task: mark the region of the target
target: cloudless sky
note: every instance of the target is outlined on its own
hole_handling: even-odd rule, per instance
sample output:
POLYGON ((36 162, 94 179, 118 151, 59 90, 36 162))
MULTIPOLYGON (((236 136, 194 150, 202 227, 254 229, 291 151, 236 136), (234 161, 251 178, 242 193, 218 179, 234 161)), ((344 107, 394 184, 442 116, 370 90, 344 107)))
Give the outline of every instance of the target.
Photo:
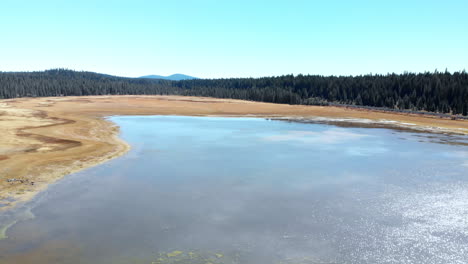
POLYGON ((101 1, 97 0, 61 1, 44 0, 40 1, 0 0, 0 71, 30 71, 57 68, 92 71, 122 76, 135 77, 150 74, 166 75, 180 73, 206 78, 229 77, 252 77, 291 74, 354 75, 370 73, 441 71, 454 71, 468 69, 468 0, 433 1, 429 0, 393 0, 329 1, 297 0, 269 1, 239 0, 234 1, 208 0, 101 1))

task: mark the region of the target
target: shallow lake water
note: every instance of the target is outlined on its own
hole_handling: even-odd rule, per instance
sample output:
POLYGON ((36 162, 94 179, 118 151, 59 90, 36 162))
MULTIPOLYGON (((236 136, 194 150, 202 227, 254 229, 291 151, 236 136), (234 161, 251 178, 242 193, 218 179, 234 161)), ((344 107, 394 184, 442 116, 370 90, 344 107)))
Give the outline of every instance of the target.
POLYGON ((468 263, 468 149, 466 137, 377 128, 342 127, 326 124, 299 123, 252 118, 157 116, 145 117, 129 116, 109 118, 121 127, 121 137, 132 146, 131 151, 122 157, 66 177, 25 205, 0 217, 5 221, 15 215, 28 215, 7 230, 8 238, 0 241, 0 263, 79 263, 236 264, 388 263, 468 263))

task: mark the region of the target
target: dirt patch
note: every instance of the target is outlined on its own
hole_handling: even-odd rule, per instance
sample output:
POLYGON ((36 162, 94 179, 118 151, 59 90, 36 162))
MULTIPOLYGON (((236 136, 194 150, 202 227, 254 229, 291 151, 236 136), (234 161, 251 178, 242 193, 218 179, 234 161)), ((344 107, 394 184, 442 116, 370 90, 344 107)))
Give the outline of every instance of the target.
MULTIPOLYGON (((175 99, 166 99, 166 101, 171 101, 186 102, 190 102, 207 103, 219 103, 219 101, 213 100, 191 100, 175 99)), ((234 103, 232 102, 226 101, 223 103, 234 103)))

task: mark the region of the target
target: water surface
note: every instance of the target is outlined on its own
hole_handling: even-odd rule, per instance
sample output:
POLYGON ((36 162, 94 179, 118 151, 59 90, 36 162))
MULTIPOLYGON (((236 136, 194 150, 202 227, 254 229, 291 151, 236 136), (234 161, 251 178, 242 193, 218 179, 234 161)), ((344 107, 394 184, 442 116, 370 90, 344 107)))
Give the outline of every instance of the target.
POLYGON ((468 252, 468 147, 459 143, 468 142, 466 137, 403 131, 381 128, 338 127, 326 124, 309 124, 249 118, 233 118, 154 116, 150 117, 111 117, 121 128, 123 139, 131 144, 132 149, 127 155, 104 164, 66 177, 20 209, 30 209, 35 218, 20 221, 7 231, 8 239, 0 241, 0 263, 157 263, 161 264, 184 263, 306 264, 313 263, 466 263, 468 252))

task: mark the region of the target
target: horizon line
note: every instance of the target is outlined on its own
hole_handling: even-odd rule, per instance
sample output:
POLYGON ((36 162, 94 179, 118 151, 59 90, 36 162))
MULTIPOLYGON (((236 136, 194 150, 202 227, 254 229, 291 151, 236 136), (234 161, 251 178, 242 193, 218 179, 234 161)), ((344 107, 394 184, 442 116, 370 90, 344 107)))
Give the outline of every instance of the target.
POLYGON ((255 79, 276 77, 280 77, 292 75, 294 78, 300 75, 305 76, 337 77, 350 77, 373 76, 378 76, 399 75, 412 74, 443 73, 455 74, 456 73, 467 73, 466 68, 459 70, 451 71, 447 68, 443 71, 441 71, 437 68, 432 71, 427 70, 425 71, 412 71, 406 70, 399 73, 395 72, 379 73, 373 73, 373 72, 358 74, 322 74, 300 73, 287 73, 279 75, 268 75, 253 77, 254 76, 242 77, 226 77, 206 78, 202 77, 194 76, 190 74, 180 73, 175 73, 166 75, 158 74, 146 74, 134 77, 118 75, 94 71, 86 70, 79 70, 68 68, 64 68, 59 67, 55 68, 51 68, 42 70, 34 70, 12 71, 8 71, 0 70, 0 73, 35 73, 51 71, 56 70, 63 70, 77 72, 81 72, 92 73, 111 76, 116 77, 134 79, 145 78, 146 76, 150 76, 154 75, 164 77, 169 77, 175 75, 183 75, 191 77, 197 79, 212 80, 217 79, 255 79))

